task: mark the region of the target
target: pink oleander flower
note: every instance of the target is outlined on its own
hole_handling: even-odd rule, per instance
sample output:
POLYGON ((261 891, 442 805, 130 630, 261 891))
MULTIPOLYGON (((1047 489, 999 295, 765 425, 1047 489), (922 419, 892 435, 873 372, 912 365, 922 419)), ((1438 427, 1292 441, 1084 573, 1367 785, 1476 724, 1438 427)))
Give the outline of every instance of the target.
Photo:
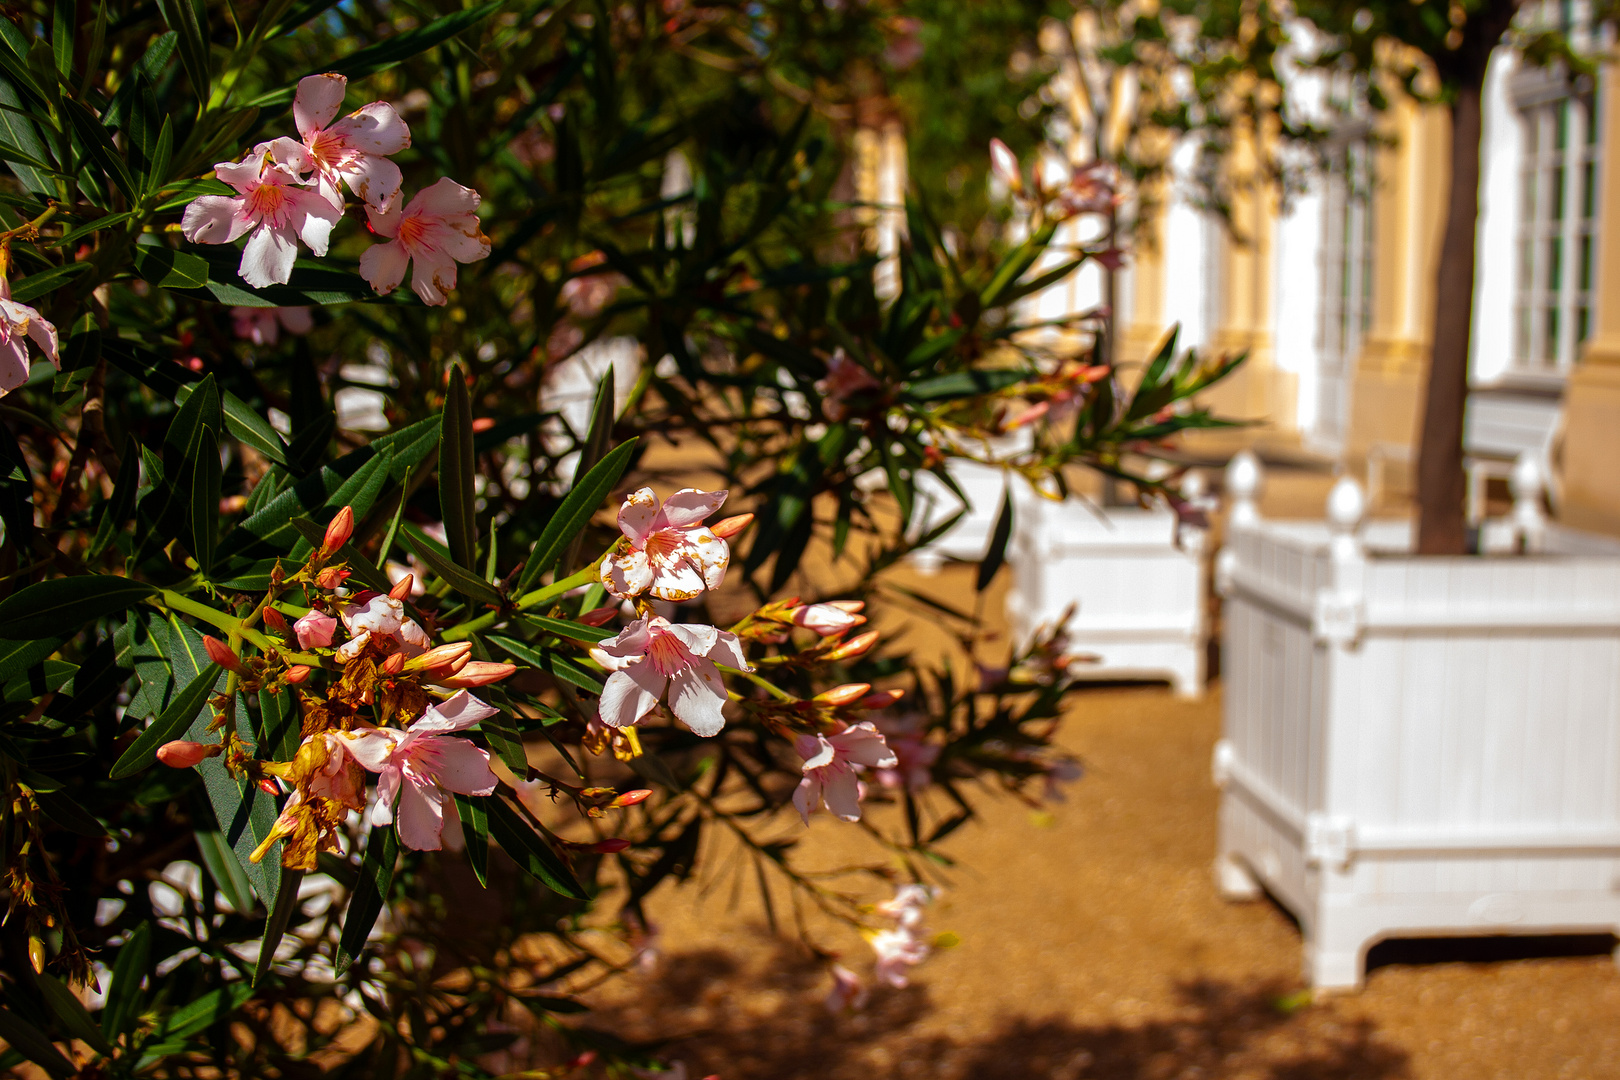
POLYGON ((488 753, 466 739, 448 737, 450 733, 464 730, 498 711, 463 690, 442 703, 429 707, 408 729, 372 728, 343 733, 341 737, 348 752, 366 770, 379 774, 377 799, 369 815, 373 826, 385 826, 395 821, 395 802, 398 798, 398 832, 401 843, 415 850, 440 850, 446 792, 468 795, 490 795, 499 781, 490 768, 488 753))
POLYGON ((807 825, 812 811, 823 804, 836 816, 849 823, 861 818, 861 788, 856 767, 891 768, 897 764, 896 758, 873 723, 862 722, 845 728, 831 735, 800 735, 794 746, 803 759, 802 771, 804 776, 793 797, 793 802, 807 825))
POLYGON ((330 647, 338 624, 335 618, 317 610, 312 610, 292 625, 301 650, 313 647, 330 647))
POLYGON ((341 205, 304 186, 293 170, 275 161, 268 144, 261 144, 241 163, 217 163, 215 175, 238 192, 238 196, 204 195, 187 206, 182 218, 182 233, 191 243, 227 244, 250 232, 238 270, 246 283, 257 288, 288 282, 297 254, 297 242, 301 239, 316 256, 325 256, 331 231, 341 215, 341 205))
POLYGON ((866 622, 866 618, 859 614, 865 603, 861 601, 835 601, 801 606, 794 608, 791 614, 792 620, 796 625, 810 629, 823 637, 841 633, 866 622))
POLYGON ((1067 215, 1075 215, 1089 213, 1104 213, 1112 209, 1118 202, 1115 193, 1117 173, 1112 163, 1098 160, 1073 168, 1069 183, 1059 193, 1057 199, 1061 211, 1067 215))
POLYGON ((911 929, 902 927, 897 929, 886 929, 868 934, 868 940, 877 956, 874 971, 876 977, 897 989, 903 989, 909 985, 908 969, 917 965, 927 958, 930 951, 929 944, 917 936, 911 929))
POLYGON ((9 283, 0 275, 0 397, 24 384, 29 377, 30 363, 24 337, 30 337, 48 360, 60 370, 57 332, 53 324, 43 318, 35 308, 11 300, 9 283))
POLYGON ((314 171, 317 190, 335 205, 342 206, 340 181, 369 206, 387 214, 400 194, 402 175, 399 167, 385 156, 401 152, 412 144, 409 128, 392 105, 375 101, 333 123, 345 96, 347 78, 331 73, 305 77, 299 82, 293 106, 294 120, 302 142, 281 138, 271 144, 279 159, 301 174, 314 171))
POLYGON ((346 664, 360 655, 375 636, 393 641, 392 650, 396 650, 408 658, 419 656, 433 646, 431 640, 419 624, 405 615, 402 602, 388 594, 358 593, 355 601, 340 608, 339 615, 351 636, 350 640, 337 649, 336 657, 346 664))
POLYGON ((989 147, 992 171, 1007 184, 1009 191, 1015 195, 1022 194, 1024 185, 1020 165, 1011 149, 1000 138, 992 138, 989 147))
POLYGON ((388 212, 377 212, 368 203, 367 212, 372 229, 390 242, 375 244, 361 255, 360 272, 380 295, 389 294, 402 283, 408 264, 414 261, 411 287, 426 305, 437 306, 447 303, 446 292, 455 288, 458 262, 467 263, 488 257, 492 244, 481 231, 475 211, 481 201, 477 192, 443 177, 433 185, 417 193, 402 210, 397 199, 388 212))
POLYGON ((878 769, 874 775, 880 784, 892 790, 903 788, 914 793, 926 788, 932 781, 932 768, 939 756, 941 748, 937 745, 926 742, 925 719, 921 714, 912 713, 898 718, 879 718, 876 722, 878 729, 884 733, 886 743, 898 761, 894 767, 878 769))
POLYGON ((862 980, 853 972, 841 965, 836 963, 831 966, 833 985, 824 1001, 825 1007, 832 1013, 838 1013, 858 1011, 867 1003, 868 993, 862 980))
POLYGON ((719 586, 729 564, 729 545, 700 523, 723 505, 728 492, 706 492, 688 488, 677 492, 661 504, 651 487, 644 487, 627 496, 618 514, 619 528, 629 542, 629 550, 605 557, 601 566, 602 583, 611 594, 626 599, 648 593, 658 599, 674 602, 690 600, 705 590, 719 586))
POLYGON ((281 330, 297 335, 307 334, 313 327, 313 319, 309 307, 273 307, 269 308, 235 307, 231 311, 236 336, 260 346, 273 346, 278 342, 281 330))
POLYGON ((920 928, 922 917, 922 908, 933 900, 936 890, 930 886, 910 883, 898 887, 894 897, 875 906, 878 911, 896 919, 898 926, 904 929, 915 931, 920 928))
POLYGON ((711 626, 672 624, 662 617, 653 616, 630 623, 617 636, 590 650, 591 657, 610 673, 598 704, 602 722, 616 728, 633 726, 656 706, 667 690, 670 710, 693 732, 706 738, 718 734, 725 724, 722 708, 728 696, 715 662, 750 671, 737 636, 711 626))
POLYGON ((849 415, 849 401, 858 396, 882 389, 882 384, 867 370, 848 358, 843 349, 839 347, 828 362, 828 375, 814 384, 817 391, 823 395, 822 410, 828 421, 839 422, 849 415))

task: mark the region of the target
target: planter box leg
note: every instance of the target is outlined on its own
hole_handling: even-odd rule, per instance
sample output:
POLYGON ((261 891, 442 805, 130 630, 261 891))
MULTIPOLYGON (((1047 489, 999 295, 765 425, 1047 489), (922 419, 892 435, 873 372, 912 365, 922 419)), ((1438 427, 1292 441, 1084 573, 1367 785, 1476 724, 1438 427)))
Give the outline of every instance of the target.
POLYGON ((1314 990, 1358 990, 1363 984, 1365 953, 1368 943, 1359 932, 1348 932, 1342 927, 1336 927, 1331 916, 1324 912, 1320 914, 1318 923, 1307 936, 1304 953, 1304 974, 1314 990))
POLYGON ((1217 889, 1222 898, 1234 901, 1258 899, 1262 894, 1262 886, 1241 859, 1230 853, 1222 853, 1215 861, 1214 870, 1217 889))

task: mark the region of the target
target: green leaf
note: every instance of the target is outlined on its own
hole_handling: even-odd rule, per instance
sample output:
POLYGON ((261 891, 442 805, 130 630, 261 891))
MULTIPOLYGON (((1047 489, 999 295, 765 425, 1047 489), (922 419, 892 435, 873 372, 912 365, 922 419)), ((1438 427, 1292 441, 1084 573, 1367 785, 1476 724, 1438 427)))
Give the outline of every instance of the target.
POLYGON ((473 447, 472 416, 464 369, 458 364, 450 367, 446 404, 442 416, 439 456, 439 483, 442 514, 450 555, 461 568, 476 573, 477 526, 475 514, 476 461, 473 447))
POLYGON ((181 1039, 194 1035, 226 1019, 252 996, 253 988, 245 982, 237 982, 202 995, 171 1013, 160 1030, 161 1037, 181 1039))
POLYGON ((301 738, 301 719, 290 691, 271 692, 268 688, 261 688, 258 694, 260 705, 259 715, 264 729, 256 733, 261 758, 278 761, 291 761, 296 752, 301 738))
MULTIPOLYGON (((393 35, 383 41, 360 50, 312 74, 330 72, 344 75, 353 80, 388 69, 451 38, 492 14, 503 6, 504 0, 493 0, 488 3, 448 15, 420 27, 393 35)), ((266 107, 286 104, 293 97, 293 89, 290 83, 286 88, 263 95, 252 102, 255 106, 266 107)))
POLYGON ((488 820, 485 805, 489 797, 468 796, 457 793, 454 797, 465 840, 468 861, 481 887, 487 888, 488 834, 488 820))
POLYGON ((905 391, 906 396, 916 401, 931 401, 964 398, 992 393, 1027 380, 1030 376, 1030 372, 1014 369, 987 369, 954 372, 912 383, 905 391))
MULTIPOLYGON (((25 113, 22 101, 12 83, 7 77, 0 75, 0 133, 8 143, 17 148, 34 161, 49 162, 49 154, 34 123, 25 113)), ((38 195, 55 196, 57 192, 48 174, 25 164, 8 162, 11 171, 27 191, 38 195)))
POLYGON ((78 835, 96 838, 106 837, 107 833, 105 826, 66 793, 61 791, 41 791, 35 790, 43 812, 56 824, 78 835))
POLYGON ((31 549, 34 535, 33 483, 31 470, 19 446, 6 425, 0 422, 0 522, 6 526, 6 543, 22 556, 31 549))
POLYGON ((54 0, 51 39, 57 71, 64 77, 71 75, 73 68, 74 39, 76 35, 76 22, 74 18, 75 0, 54 0))
POLYGON ((166 288, 200 288, 207 285, 210 279, 210 267, 208 262, 197 255, 156 244, 138 244, 132 249, 136 269, 142 278, 154 285, 166 288))
POLYGON ((224 390, 221 395, 223 406, 225 427, 230 433, 269 460, 286 467, 286 443, 269 422, 234 394, 224 390))
POLYGON ((167 180, 167 174, 171 164, 173 143, 172 116, 165 115, 145 182, 145 189, 148 196, 153 195, 163 187, 167 180))
POLYGON ((192 85, 193 94, 199 103, 208 101, 211 87, 208 45, 198 18, 198 13, 191 0, 157 0, 158 8, 168 26, 178 35, 178 49, 182 64, 192 85))
POLYGON ((62 645, 62 637, 49 637, 35 640, 0 640, 0 684, 5 683, 51 656, 62 645))
POLYGON ((96 533, 90 548, 88 559, 93 562, 107 547, 129 519, 135 508, 140 477, 139 473, 140 455, 138 445, 131 435, 127 440, 124 454, 112 494, 102 505, 96 533))
POLYGON ((257 986, 273 965, 275 953, 291 921, 293 914, 299 910, 299 888, 306 871, 281 867, 276 901, 267 920, 252 983, 257 986))
POLYGON ((62 1030, 74 1038, 82 1040, 103 1056, 112 1056, 114 1049, 93 1021, 81 1002, 63 983, 48 973, 42 973, 34 976, 44 1003, 62 1026, 62 1030))
POLYGON ((992 532, 985 555, 979 566, 976 582, 976 591, 982 592, 989 584, 1004 562, 1013 526, 1013 510, 1012 487, 1010 481, 1004 492, 1003 502, 992 532))
POLYGON ((515 659, 562 681, 598 696, 604 690, 602 681, 576 663, 548 649, 537 649, 531 645, 498 635, 489 635, 488 641, 515 659))
POLYGON ((474 573, 463 569, 453 561, 447 549, 438 544, 410 522, 403 522, 400 534, 408 547, 442 579, 469 599, 495 605, 501 603, 501 596, 495 588, 474 573))
POLYGON ((626 469, 639 438, 632 438, 614 449, 579 479, 552 517, 537 540, 523 569, 519 581, 519 589, 526 592, 554 562, 567 544, 584 529, 602 502, 626 469))
POLYGON ((83 105, 76 101, 68 99, 63 101, 63 108, 74 130, 96 163, 132 204, 140 198, 140 189, 129 172, 127 165, 102 123, 83 105))
POLYGON ((398 842, 395 828, 391 825, 371 827, 360 869, 359 881, 353 893, 341 933, 335 965, 339 978, 358 957, 390 893, 398 854, 398 842))
POLYGON ((143 993, 140 986, 149 970, 152 932, 150 921, 145 921, 133 930, 119 949, 112 971, 111 982, 101 1020, 103 1035, 110 1040, 115 1040, 132 1029, 142 1010, 143 993))
POLYGON ((490 835, 520 868, 560 895, 579 900, 589 899, 589 895, 567 865, 548 843, 533 830, 503 798, 493 796, 485 801, 490 835))
POLYGON ((212 568, 219 529, 219 508, 221 489, 221 468, 216 435, 205 427, 201 432, 199 451, 192 474, 189 523, 190 548, 202 573, 206 575, 212 568))
POLYGON ((566 639, 588 643, 593 643, 616 636, 617 631, 609 628, 597 627, 569 620, 530 614, 525 614, 522 618, 523 624, 566 639))
POLYGON ((211 664, 186 683, 185 687, 156 720, 148 726, 120 757, 109 774, 110 779, 116 780, 144 770, 154 762, 156 751, 167 742, 181 737, 205 706, 221 670, 218 665, 211 664))
POLYGON ((0 638, 21 640, 71 636, 90 621, 125 610, 156 591, 153 586, 125 578, 107 575, 83 575, 44 581, 27 587, 0 602, 0 638))
POLYGON ((46 1071, 50 1076, 64 1080, 79 1075, 79 1070, 65 1058, 38 1028, 7 1009, 0 1008, 0 1036, 9 1046, 46 1071))
MULTIPOLYGON (((356 549, 351 539, 340 547, 333 561, 347 562, 356 579, 378 592, 389 592, 392 588, 392 584, 384 573, 368 558, 356 549)), ((293 524, 312 547, 323 543, 325 529, 308 517, 293 518, 293 524)), ((302 558, 296 548, 291 561, 300 562, 302 558)))
POLYGON ((250 882, 222 833, 216 829, 200 829, 195 834, 201 858, 211 877, 234 911, 245 914, 254 911, 255 903, 250 882))

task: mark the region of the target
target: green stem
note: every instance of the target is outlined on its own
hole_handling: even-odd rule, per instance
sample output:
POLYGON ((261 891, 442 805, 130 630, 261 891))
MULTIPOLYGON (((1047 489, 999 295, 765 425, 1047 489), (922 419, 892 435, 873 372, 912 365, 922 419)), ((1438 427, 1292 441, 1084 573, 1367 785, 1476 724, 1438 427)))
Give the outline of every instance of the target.
MULTIPOLYGON (((556 599, 574 588, 597 580, 596 569, 593 565, 557 582, 523 595, 514 606, 517 611, 524 611, 556 599)), ((489 628, 506 617, 508 612, 492 611, 460 624, 443 632, 440 637, 447 642, 464 640, 474 634, 489 628)))
POLYGON ((796 703, 800 700, 782 690, 767 680, 753 672, 735 668, 716 663, 716 667, 721 672, 742 677, 767 691, 773 696, 779 700, 791 703, 796 703))
POLYGON ((328 666, 324 658, 315 654, 289 650, 281 643, 258 631, 245 627, 242 619, 229 615, 169 590, 161 590, 157 603, 169 610, 191 616, 231 635, 237 636, 250 642, 266 653, 280 655, 290 662, 315 667, 328 666))

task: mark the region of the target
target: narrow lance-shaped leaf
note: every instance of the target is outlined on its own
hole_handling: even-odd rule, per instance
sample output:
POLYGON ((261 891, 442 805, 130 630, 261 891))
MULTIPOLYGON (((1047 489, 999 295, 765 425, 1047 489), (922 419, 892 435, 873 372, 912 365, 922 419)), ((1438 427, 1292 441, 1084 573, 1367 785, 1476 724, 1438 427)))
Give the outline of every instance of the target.
POLYGON ((1005 490, 1002 505, 994 526, 985 555, 980 564, 976 581, 976 591, 982 592, 989 584, 1004 562, 1013 526, 1013 512, 1012 486, 1010 480, 1005 490))
POLYGON ((148 972, 151 949, 151 922, 143 922, 127 936, 124 944, 119 948, 113 967, 111 982, 101 1020, 103 1034, 110 1040, 115 1040, 133 1028, 136 1020, 142 1011, 141 1004, 144 995, 140 985, 148 972))
POLYGON ((546 841, 540 836, 499 796, 486 801, 490 836, 495 839, 520 868, 554 891, 566 897, 583 900, 589 896, 573 873, 546 841))
POLYGON ((111 779, 117 780, 143 770, 153 763, 157 751, 163 744, 181 737, 204 707, 213 690, 221 670, 218 665, 211 664, 188 682, 180 693, 153 723, 147 727, 120 757, 109 774, 111 779))
POLYGON ((156 591, 153 586, 125 578, 107 575, 83 575, 44 581, 27 587, 0 602, 0 638, 22 640, 71 635, 93 620, 125 610, 156 591))
POLYGON ((468 861, 480 885, 487 888, 488 832, 487 812, 485 807, 488 797, 468 796, 457 793, 454 797, 465 839, 468 861))
POLYGON ((274 961, 274 955, 294 913, 299 908, 298 891, 305 871, 282 867, 275 905, 268 917, 253 978, 255 987, 268 972, 274 961))
POLYGON ((441 424, 439 464, 439 482, 442 513, 449 552, 462 569, 476 572, 477 528, 475 514, 476 461, 473 447, 472 414, 464 369, 454 364, 450 371, 447 397, 441 424))
POLYGON ((398 851, 398 841, 394 826, 372 826, 360 868, 360 878, 352 896, 340 936, 335 968, 340 977, 359 955, 390 893, 398 851))
POLYGON ((624 472, 638 440, 633 437, 612 451, 578 481, 554 514, 532 549, 519 580, 520 589, 527 590, 554 563, 564 547, 586 526, 596 510, 624 472))

